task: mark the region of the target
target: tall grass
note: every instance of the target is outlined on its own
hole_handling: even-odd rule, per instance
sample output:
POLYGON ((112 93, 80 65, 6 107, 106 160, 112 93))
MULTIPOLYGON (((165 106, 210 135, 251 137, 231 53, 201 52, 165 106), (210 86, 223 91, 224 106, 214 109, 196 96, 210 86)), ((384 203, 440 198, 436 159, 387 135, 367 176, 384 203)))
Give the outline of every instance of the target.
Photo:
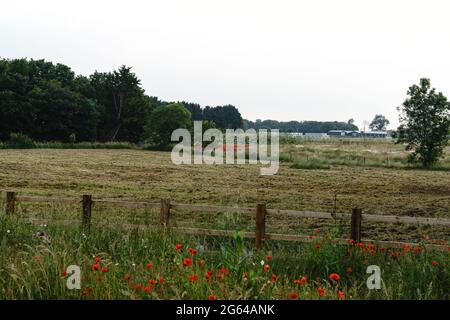
POLYGON ((338 299, 339 290, 345 296, 340 299, 450 299, 450 272, 448 264, 449 251, 430 251, 420 246, 389 249, 375 245, 337 245, 331 235, 325 235, 324 239, 302 245, 268 241, 263 249, 258 251, 253 249, 253 242, 245 240, 238 231, 232 239, 188 236, 167 232, 127 231, 112 228, 93 226, 89 233, 83 233, 77 226, 33 225, 26 223, 18 216, 2 216, 0 218, 0 299, 206 299, 210 298, 227 299, 288 299, 296 296, 301 299, 338 299), (378 265, 381 269, 382 286, 380 290, 369 290, 365 285, 367 277, 366 271, 367 265, 378 265), (81 290, 69 290, 66 286, 67 276, 64 271, 70 265, 81 266, 81 290), (330 273, 338 273, 340 280, 330 280, 330 273), (318 288, 324 289, 323 297, 319 293, 318 288))

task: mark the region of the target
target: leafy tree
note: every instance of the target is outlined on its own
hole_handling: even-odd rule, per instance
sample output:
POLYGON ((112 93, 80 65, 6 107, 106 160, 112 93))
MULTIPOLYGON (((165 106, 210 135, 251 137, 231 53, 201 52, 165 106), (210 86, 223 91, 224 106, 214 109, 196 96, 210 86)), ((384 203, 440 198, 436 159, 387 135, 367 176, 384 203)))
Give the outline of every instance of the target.
POLYGON ((237 108, 231 105, 224 106, 220 106, 212 107, 206 106, 203 110, 203 120, 209 120, 214 122, 218 128, 225 129, 233 129, 242 128, 243 124, 243 120, 241 115, 237 108))
POLYGON ((163 147, 169 146, 171 143, 171 135, 174 130, 180 128, 190 129, 192 125, 191 114, 182 104, 178 103, 158 106, 151 114, 145 128, 145 136, 149 143, 163 147))
POLYGON ((59 64, 55 65, 43 60, 36 60, 16 59, 14 60, 0 60, 0 120, 2 124, 0 128, 0 139, 5 140, 9 138, 10 133, 17 132, 27 135, 36 140, 55 140, 66 141, 70 135, 74 134, 82 140, 95 140, 98 119, 97 106, 95 101, 86 97, 76 90, 74 74, 69 67, 59 64))
POLYGON ((409 97, 406 99, 401 108, 397 108, 400 112, 400 126, 398 130, 397 143, 406 143, 406 149, 413 151, 409 158, 411 162, 419 161, 425 169, 436 163, 443 154, 443 150, 448 142, 448 134, 450 127, 450 105, 446 98, 441 92, 436 93, 435 87, 431 89, 431 84, 429 79, 422 78, 419 85, 414 85, 410 87, 407 93, 409 97))
POLYGON ((99 139, 103 141, 109 141, 118 140, 135 142, 139 141, 144 131, 144 125, 151 111, 151 99, 145 95, 139 80, 134 73, 132 73, 130 67, 122 66, 117 70, 107 73, 101 73, 95 72, 90 78, 91 84, 95 90, 96 99, 102 107, 101 114, 102 119, 99 130, 99 139))
POLYGON ((185 108, 189 110, 190 111, 192 120, 195 121, 203 120, 203 111, 200 105, 199 104, 186 102, 185 103, 184 101, 180 103, 183 104, 185 108))
POLYGON ((98 115, 95 102, 72 91, 66 87, 62 87, 60 82, 55 80, 47 81, 42 80, 29 92, 29 103, 39 110, 35 117, 34 122, 35 126, 31 131, 33 134, 34 139, 44 141, 56 140, 61 141, 68 141, 71 134, 75 134, 78 139, 82 141, 96 140, 96 129, 98 121, 98 115))
POLYGON ((390 122, 389 121, 384 115, 381 115, 377 114, 369 125, 369 128, 373 131, 385 131, 390 122))

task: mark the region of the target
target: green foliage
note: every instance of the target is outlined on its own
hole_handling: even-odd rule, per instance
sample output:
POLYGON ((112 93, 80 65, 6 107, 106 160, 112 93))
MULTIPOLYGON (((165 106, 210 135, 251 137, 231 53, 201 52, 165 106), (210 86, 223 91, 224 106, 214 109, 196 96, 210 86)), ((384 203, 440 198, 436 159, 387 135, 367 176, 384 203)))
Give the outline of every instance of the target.
POLYGON ((336 244, 334 234, 323 234, 323 238, 312 239, 312 243, 295 243, 267 241, 261 250, 255 252, 252 241, 246 241, 240 231, 231 239, 180 235, 175 232, 127 231, 100 225, 93 225, 90 233, 81 233, 78 225, 60 225, 53 223, 46 225, 35 225, 25 222, 19 217, 23 214, 14 216, 0 215, 0 300, 31 299, 199 299, 204 300, 213 295, 220 299, 266 299, 288 299, 291 292, 297 293, 300 299, 338 299, 337 290, 342 291, 347 299, 449 299, 450 271, 447 263, 449 256, 448 250, 428 250, 421 244, 390 249, 376 243, 360 245, 336 244), (370 290, 365 286, 367 265, 378 265, 382 271, 382 290, 370 290), (79 265, 82 273, 81 290, 68 290, 66 286, 67 276, 64 272, 69 265, 79 265), (339 280, 330 280, 330 273, 339 274, 339 280), (325 290, 321 298, 316 290, 320 287, 325 290), (150 288, 146 289, 150 279, 154 281, 150 288), (193 263, 182 264, 186 258, 193 263), (181 244, 182 248, 176 249, 176 244, 181 244), (304 282, 294 282, 304 277, 304 282))
POLYGON ((450 127, 450 105, 446 98, 441 92, 437 93, 435 89, 431 88, 430 79, 420 79, 420 85, 414 85, 409 88, 408 93, 409 98, 407 98, 399 110, 401 111, 400 120, 401 124, 398 130, 397 143, 406 143, 406 149, 412 151, 409 158, 411 162, 420 162, 424 168, 428 168, 436 164, 443 154, 443 151, 448 142, 448 134, 450 127))
MULTIPOLYGON (((37 141, 57 141, 73 143, 77 141, 127 141, 133 143, 143 142, 146 124, 148 124, 150 115, 155 108, 174 104, 146 95, 140 81, 129 67, 123 66, 111 72, 96 72, 88 77, 77 75, 67 66, 40 60, 15 59, 11 60, 0 59, 0 128, 0 141, 7 141, 11 132, 22 132, 37 141)), ((230 105, 204 108, 194 103, 182 102, 191 113, 191 119, 213 122, 221 129, 242 127, 242 118, 236 107, 230 105)), ((168 141, 153 141, 159 145, 166 145, 168 141)), ((171 117, 169 113, 164 117, 171 117)))
POLYGON ((11 133, 10 138, 7 142, 7 144, 8 148, 17 149, 30 149, 35 147, 35 142, 28 136, 24 134, 20 133, 11 133))
POLYGON ((112 72, 103 73, 95 72, 90 78, 96 99, 102 107, 100 111, 101 115, 101 120, 98 131, 100 141, 112 141, 117 140, 122 141, 137 142, 141 140, 144 130, 145 123, 152 109, 152 99, 145 95, 139 79, 131 71, 131 67, 121 66, 119 69, 112 72))
POLYGON ((172 144, 171 137, 173 131, 180 128, 190 129, 192 125, 190 112, 180 103, 173 103, 175 104, 164 105, 157 107, 150 116, 146 126, 146 131, 145 135, 149 144, 161 147, 166 147, 172 144))
POLYGON ((332 122, 308 121, 301 121, 303 122, 295 121, 281 122, 274 120, 261 120, 259 119, 254 122, 247 120, 244 121, 244 128, 265 129, 278 129, 282 132, 322 133, 326 133, 331 130, 358 130, 358 127, 351 122, 340 122, 336 121, 332 122))
POLYGON ((237 108, 231 105, 224 106, 220 106, 212 107, 206 106, 203 111, 203 119, 208 120, 214 122, 217 127, 223 129, 235 129, 242 128, 243 124, 243 120, 237 108))
POLYGON ((57 142, 51 141, 53 142, 36 142, 35 145, 36 148, 51 149, 138 149, 137 145, 127 142, 87 142, 69 143, 57 142))
POLYGON ((369 128, 373 131, 385 131, 390 122, 389 121, 384 115, 375 115, 374 119, 372 121, 369 125, 369 128))

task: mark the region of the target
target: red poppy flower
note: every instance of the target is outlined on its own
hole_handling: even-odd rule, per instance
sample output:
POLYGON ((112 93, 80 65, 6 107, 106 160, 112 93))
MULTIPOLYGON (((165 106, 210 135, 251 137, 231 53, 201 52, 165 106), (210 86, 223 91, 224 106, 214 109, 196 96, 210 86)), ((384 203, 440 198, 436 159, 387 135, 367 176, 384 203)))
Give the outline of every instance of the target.
POLYGON ((99 264, 95 264, 93 265, 92 266, 92 270, 95 271, 99 270, 100 266, 99 264))
POLYGON ((357 247, 362 247, 363 245, 363 243, 359 242, 357 243, 357 247))
POLYGON ((268 263, 271 259, 271 256, 269 255, 266 256, 266 260, 268 263))
POLYGON ((194 282, 198 280, 198 276, 196 275, 192 275, 188 277, 189 281, 194 282))
POLYGON ((338 299, 343 299, 345 296, 344 292, 342 291, 338 291, 337 295, 338 299))
POLYGON ((353 245, 354 244, 354 240, 351 239, 348 241, 349 245, 353 245))
POLYGON ((211 278, 214 273, 213 271, 208 271, 205 275, 205 277, 207 280, 211 278))
POLYGON ((208 300, 217 300, 217 296, 215 295, 209 295, 208 298, 208 300))
POLYGON ((436 261, 432 261, 431 264, 434 266, 436 266, 440 264, 436 261))
POLYGON ((152 279, 150 279, 149 281, 148 279, 148 284, 152 285, 156 285, 157 283, 157 281, 152 279))
POLYGON ((315 247, 316 250, 320 250, 321 247, 320 244, 316 244, 315 247))
POLYGON ((296 279, 294 280, 294 284, 299 285, 297 284, 304 285, 305 285, 307 281, 307 278, 304 276, 302 276, 301 279, 296 279))
POLYGON ((147 263, 146 266, 147 271, 148 270, 152 270, 153 268, 153 264, 151 263, 147 263))
POLYGON ((62 270, 61 273, 61 277, 63 277, 63 278, 67 276, 67 274, 66 270, 62 270))
POLYGON ((320 287, 316 289, 318 290, 317 291, 320 297, 323 297, 325 294, 325 289, 324 289, 320 287))
POLYGON ((185 258, 183 261, 183 266, 187 267, 192 265, 192 259, 188 258, 185 258))
POLYGON ((146 285, 148 286, 144 287, 144 292, 149 293, 152 291, 153 287, 150 285, 146 285))
POLYGON ((108 271, 107 267, 102 267, 101 269, 102 273, 106 273, 108 271))
POLYGON ((131 278, 129 274, 125 274, 124 276, 124 280, 128 282, 129 280, 130 282, 130 278, 131 278))
POLYGON ((82 293, 83 296, 87 296, 91 293, 93 289, 90 287, 89 287, 85 289, 82 293))
POLYGON ((419 247, 414 246, 413 248, 413 252, 415 253, 419 253, 423 250, 419 247))
POLYGON ((177 251, 182 249, 183 248, 182 244, 176 244, 175 248, 177 251))
POLYGON ((278 279, 278 276, 274 274, 272 274, 271 280, 274 282, 278 279))
POLYGON ((349 266, 346 270, 346 273, 351 273, 352 272, 352 268, 350 267, 349 266))
POLYGON ((142 285, 143 284, 139 283, 135 286, 136 291, 138 291, 142 290, 142 285))
POLYGON ((226 268, 222 266, 220 270, 220 273, 223 274, 228 274, 229 273, 229 269, 226 268))
POLYGON ((329 275, 329 279, 333 281, 339 281, 341 277, 340 276, 340 275, 336 273, 332 273, 329 275))
POLYGON ((270 267, 267 263, 266 266, 265 264, 263 268, 266 273, 270 268, 270 267))
POLYGON ((95 260, 96 263, 98 263, 102 260, 101 259, 100 257, 96 257, 95 260))
POLYGON ((159 279, 159 283, 163 284, 165 282, 165 278, 164 277, 160 277, 159 279))
POLYGON ((188 251, 191 255, 196 255, 197 254, 197 250, 192 248, 189 248, 188 251))
POLYGON ((298 294, 295 292, 290 292, 289 294, 289 298, 294 300, 295 299, 299 298, 298 297, 298 294))

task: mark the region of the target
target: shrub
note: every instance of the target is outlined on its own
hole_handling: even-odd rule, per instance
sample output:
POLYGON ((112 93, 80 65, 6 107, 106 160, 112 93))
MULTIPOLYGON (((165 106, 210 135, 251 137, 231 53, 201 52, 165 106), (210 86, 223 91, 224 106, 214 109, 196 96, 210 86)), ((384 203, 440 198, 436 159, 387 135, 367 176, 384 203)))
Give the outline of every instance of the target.
POLYGON ((20 133, 10 133, 10 138, 7 143, 8 148, 19 149, 26 149, 35 148, 35 142, 28 136, 24 134, 20 133))

